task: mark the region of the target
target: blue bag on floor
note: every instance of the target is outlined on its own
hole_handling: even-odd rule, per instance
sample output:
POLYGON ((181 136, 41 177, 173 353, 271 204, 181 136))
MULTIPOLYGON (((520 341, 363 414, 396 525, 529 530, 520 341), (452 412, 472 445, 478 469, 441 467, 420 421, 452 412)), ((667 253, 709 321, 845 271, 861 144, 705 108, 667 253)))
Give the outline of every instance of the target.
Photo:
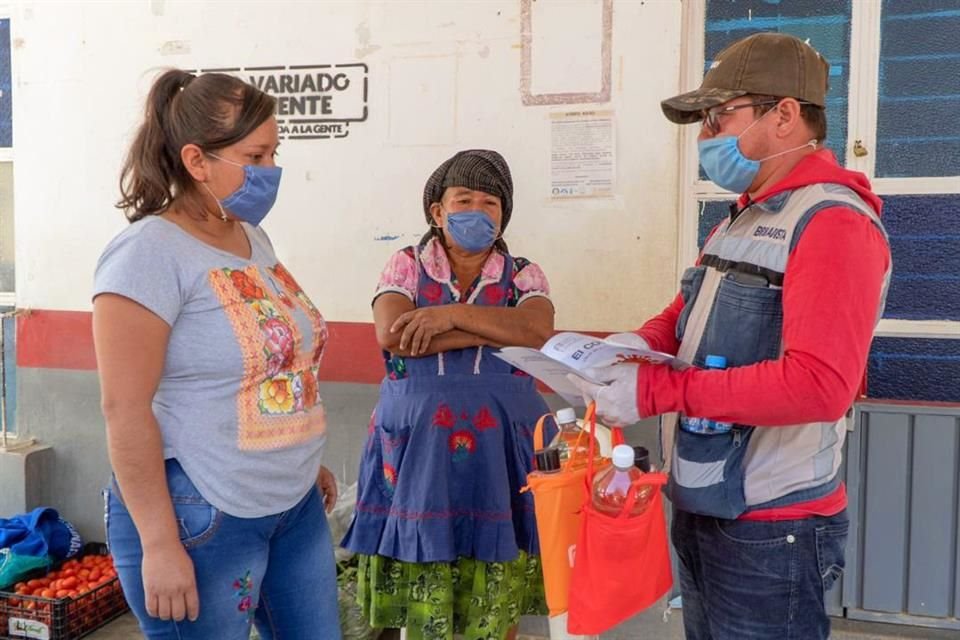
POLYGON ((48 569, 55 563, 77 555, 82 547, 82 539, 74 527, 60 517, 57 511, 51 508, 40 507, 27 514, 18 515, 8 519, 0 519, 0 589, 5 589, 36 569, 48 569))

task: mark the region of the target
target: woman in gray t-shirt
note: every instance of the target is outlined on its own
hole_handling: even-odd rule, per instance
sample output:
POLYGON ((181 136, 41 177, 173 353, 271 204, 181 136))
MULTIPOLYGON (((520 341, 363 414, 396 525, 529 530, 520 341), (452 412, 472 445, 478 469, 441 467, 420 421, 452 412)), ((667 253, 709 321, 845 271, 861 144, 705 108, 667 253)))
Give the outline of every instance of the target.
POLYGON ((263 637, 340 638, 333 548, 323 511, 336 501, 336 485, 331 473, 320 464, 325 442, 325 414, 316 379, 327 333, 322 315, 277 258, 260 223, 275 201, 282 171, 273 163, 278 141, 274 98, 236 78, 215 72, 198 76, 171 69, 158 77, 147 100, 146 114, 122 171, 120 206, 132 223, 109 243, 97 264, 94 293, 94 332, 110 458, 115 473, 107 503, 107 536, 125 594, 147 638, 246 640, 254 620, 263 637))

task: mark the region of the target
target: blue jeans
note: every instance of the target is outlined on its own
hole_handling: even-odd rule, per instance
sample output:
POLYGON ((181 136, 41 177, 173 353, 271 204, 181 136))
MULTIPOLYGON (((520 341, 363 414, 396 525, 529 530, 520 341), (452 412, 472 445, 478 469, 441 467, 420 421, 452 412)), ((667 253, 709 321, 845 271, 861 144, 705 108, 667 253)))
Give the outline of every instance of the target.
POLYGON ((826 640, 830 635, 830 621, 825 609, 825 594, 841 575, 844 567, 844 551, 849 523, 846 510, 834 516, 775 522, 728 520, 696 515, 677 510, 674 515, 671 537, 678 556, 686 640, 826 640))
POLYGON ((146 614, 141 568, 142 552, 139 536, 113 482, 106 498, 106 521, 107 537, 124 593, 148 640, 248 640, 252 622, 265 640, 310 638, 341 639, 339 620, 335 561, 330 533, 319 495, 314 487, 293 509, 274 515, 251 519, 237 518, 223 513, 205 501, 175 459, 166 461, 167 480, 183 544, 194 564, 201 613, 197 621, 164 621, 146 614))

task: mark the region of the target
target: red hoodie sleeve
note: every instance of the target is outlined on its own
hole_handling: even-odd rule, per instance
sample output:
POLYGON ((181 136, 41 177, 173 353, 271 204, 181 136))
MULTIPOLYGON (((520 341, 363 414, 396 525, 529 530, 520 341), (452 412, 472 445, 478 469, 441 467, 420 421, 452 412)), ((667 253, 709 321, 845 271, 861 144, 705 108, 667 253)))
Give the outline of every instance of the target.
POLYGON ((791 255, 783 286, 783 335, 784 355, 778 359, 721 371, 692 368, 679 372, 662 365, 639 368, 637 399, 639 414, 644 417, 675 411, 695 416, 754 425, 773 426, 839 419, 850 406, 862 380, 877 315, 884 275, 890 264, 889 247, 881 232, 864 216, 840 207, 822 210, 811 221, 791 255))
POLYGON ((678 294, 672 302, 661 313, 647 321, 641 328, 635 331, 642 338, 655 350, 675 355, 679 348, 679 342, 676 337, 676 327, 677 321, 684 307, 684 302, 681 294, 678 294))

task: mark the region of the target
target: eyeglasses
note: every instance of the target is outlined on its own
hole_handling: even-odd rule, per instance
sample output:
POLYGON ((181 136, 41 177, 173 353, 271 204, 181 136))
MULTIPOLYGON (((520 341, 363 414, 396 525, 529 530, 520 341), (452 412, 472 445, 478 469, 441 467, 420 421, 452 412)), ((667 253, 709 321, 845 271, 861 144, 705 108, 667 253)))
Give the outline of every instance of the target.
POLYGON ((714 135, 720 132, 720 116, 730 115, 734 111, 745 108, 779 104, 780 99, 755 102, 750 102, 738 105, 715 107, 702 111, 702 126, 714 135))

